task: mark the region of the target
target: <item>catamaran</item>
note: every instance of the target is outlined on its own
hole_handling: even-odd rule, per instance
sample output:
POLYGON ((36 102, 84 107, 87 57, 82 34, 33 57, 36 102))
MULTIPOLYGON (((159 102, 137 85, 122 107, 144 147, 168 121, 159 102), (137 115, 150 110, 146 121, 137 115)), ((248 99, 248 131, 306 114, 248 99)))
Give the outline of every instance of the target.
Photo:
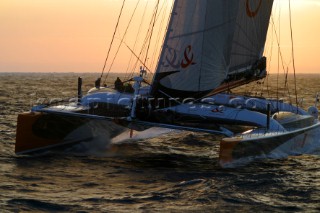
POLYGON ((263 79, 267 76, 267 61, 263 54, 274 0, 175 0, 173 6, 158 62, 152 82, 148 83, 145 79, 146 67, 142 66, 138 75, 128 80, 133 86, 124 85, 118 78, 114 88, 101 85, 101 77, 96 82, 96 86, 83 96, 80 77, 78 84, 78 99, 72 103, 56 105, 39 105, 32 108, 31 112, 19 114, 15 150, 16 154, 29 154, 55 148, 59 148, 95 139, 114 138, 126 129, 141 131, 154 127, 209 133, 224 136, 220 143, 220 157, 219 161, 222 166, 227 166, 242 160, 269 156, 276 153, 291 154, 304 153, 310 145, 317 143, 320 136, 320 126, 317 107, 311 106, 308 111, 280 100, 234 94, 229 91, 234 88, 263 79))

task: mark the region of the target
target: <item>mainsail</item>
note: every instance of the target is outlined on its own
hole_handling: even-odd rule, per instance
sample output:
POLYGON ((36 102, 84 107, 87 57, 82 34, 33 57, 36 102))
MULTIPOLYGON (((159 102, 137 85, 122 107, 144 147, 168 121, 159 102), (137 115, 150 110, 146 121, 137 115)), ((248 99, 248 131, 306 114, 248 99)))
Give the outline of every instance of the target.
POLYGON ((262 56, 268 27, 269 20, 274 0, 176 0, 173 9, 166 36, 153 81, 151 94, 156 97, 167 95, 176 98, 199 98, 216 91, 220 92, 229 88, 225 85, 239 85, 243 79, 248 80, 264 77, 265 73, 265 67, 262 56), (264 75, 258 74, 254 72, 257 68, 264 71, 264 75))

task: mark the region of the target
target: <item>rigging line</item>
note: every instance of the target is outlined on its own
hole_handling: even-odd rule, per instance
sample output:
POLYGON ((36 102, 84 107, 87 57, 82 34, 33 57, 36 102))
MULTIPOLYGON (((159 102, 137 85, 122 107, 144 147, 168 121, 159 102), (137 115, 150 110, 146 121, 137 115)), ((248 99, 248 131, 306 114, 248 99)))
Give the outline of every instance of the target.
MULTIPOLYGON (((280 42, 276 28, 277 27, 274 27, 274 32, 276 36, 277 45, 280 49, 280 54, 282 65, 283 70, 285 70, 284 62, 282 53, 280 45, 280 42)), ((271 18, 272 24, 275 26, 276 26, 274 22, 274 20, 272 16, 271 18)))
MULTIPOLYGON (((146 6, 145 4, 144 10, 141 21, 139 27, 137 31, 135 42, 132 51, 133 49, 133 53, 135 49, 138 41, 139 34, 141 30, 141 29, 144 19, 147 9, 148 3, 148 1, 146 1, 146 6)), ((128 77, 128 73, 129 69, 132 59, 133 54, 131 54, 130 57, 128 65, 126 69, 125 78, 126 80, 128 77)))
POLYGON ((132 71, 128 77, 131 78, 132 78, 138 64, 139 61, 140 63, 140 59, 142 61, 140 58, 140 57, 143 53, 146 43, 146 41, 144 41, 144 43, 139 53, 139 55, 135 55, 135 56, 137 59, 133 65, 132 70, 132 71))
MULTIPOLYGON (((269 59, 269 63, 268 67, 271 68, 271 64, 273 55, 273 50, 274 36, 273 31, 274 25, 271 25, 272 28, 271 33, 271 44, 269 59)), ((270 96, 269 87, 269 75, 270 77, 269 73, 266 78, 267 85, 267 89, 268 97, 270 96)))
POLYGON ((123 10, 125 3, 126 0, 123 0, 122 6, 120 12, 120 13, 118 17, 117 22, 113 35, 108 51, 104 64, 100 78, 102 78, 105 70, 106 66, 109 56, 112 46, 115 36, 115 35, 117 31, 120 20, 123 10))
MULTIPOLYGON (((292 22, 291 5, 291 0, 289 0, 289 11, 290 29, 291 37, 292 53, 292 60, 293 64, 294 78, 295 91, 296 101, 296 105, 298 108, 298 97, 297 90, 296 73, 295 61, 294 52, 294 46, 293 35, 292 22)), ((298 110, 297 108, 297 112, 298 114, 298 110)))
POLYGON ((147 43, 150 31, 150 25, 152 24, 152 20, 154 16, 154 12, 153 12, 150 23, 149 22, 149 27, 143 42, 143 44, 141 48, 138 56, 136 55, 134 55, 138 58, 137 59, 133 65, 131 74, 128 77, 128 78, 132 78, 134 73, 139 61, 140 61, 140 57, 142 54, 147 43))
MULTIPOLYGON (((277 63, 277 88, 276 86, 277 90, 276 90, 277 92, 277 100, 279 100, 279 81, 280 65, 280 45, 278 45, 277 63)), ((279 5, 279 15, 278 19, 279 29, 279 44, 281 41, 281 8, 279 5)), ((277 102, 277 108, 279 111, 279 102, 277 102)))
MULTIPOLYGON (((280 55, 282 68, 285 73, 286 68, 285 70, 285 68, 283 56, 280 45, 280 40, 278 36, 278 33, 277 32, 275 23, 273 17, 271 17, 271 20, 274 27, 273 26, 274 33, 276 37, 277 45, 280 52, 279 51, 280 55)), ((289 88, 289 84, 288 87, 288 92, 289 102, 291 102, 290 92, 289 88)))
MULTIPOLYGON (((152 35, 152 28, 151 26, 153 22, 155 16, 156 19, 157 9, 159 4, 159 0, 158 0, 157 4, 154 10, 153 14, 151 18, 151 22, 150 20, 148 31, 144 40, 143 46, 142 47, 138 56, 140 59, 140 57, 145 49, 145 47, 147 44, 149 39, 152 35)), ((131 74, 130 78, 133 76, 134 72, 135 69, 139 61, 140 60, 136 60, 135 64, 134 65, 133 70, 131 74)), ((146 54, 146 58, 147 60, 147 56, 146 54)))
POLYGON ((137 59, 133 65, 132 70, 132 71, 128 77, 131 78, 132 78, 136 68, 138 64, 138 62, 143 61, 140 58, 143 53, 143 52, 145 49, 145 47, 147 43, 148 37, 150 30, 150 28, 147 33, 147 35, 145 39, 143 44, 139 53, 139 55, 134 54, 136 55, 134 55, 137 59))
POLYGON ((286 66, 286 70, 284 70, 284 75, 285 77, 284 82, 285 80, 284 85, 284 89, 285 89, 287 90, 289 95, 289 100, 291 104, 291 98, 289 85, 288 80, 289 69, 288 66, 290 63, 286 63, 287 67, 286 66))
MULTIPOLYGON (((135 53, 134 55, 137 59, 137 60, 133 69, 133 71, 136 67, 138 62, 142 63, 143 66, 146 67, 148 72, 152 74, 153 74, 153 73, 150 68, 152 68, 150 65, 148 69, 147 66, 145 62, 144 62, 139 58, 138 57, 135 53)), ((145 43, 143 47, 144 50, 144 47, 146 44, 148 36, 145 38, 145 43)), ((163 5, 160 11, 162 11, 162 10, 164 6, 164 3, 163 5)), ((148 33, 149 35, 150 30, 149 28, 148 33)), ((157 43, 154 45, 157 46, 157 43)), ((138 55, 141 56, 141 53, 138 55)), ((155 18, 158 19, 158 18, 159 17, 155 18)))
MULTIPOLYGON (((140 52, 139 56, 138 56, 133 52, 127 44, 127 46, 133 54, 137 59, 136 64, 135 62, 134 67, 131 76, 131 78, 133 74, 135 69, 136 69, 138 62, 142 63, 142 65, 146 68, 148 72, 153 74, 153 72, 148 68, 146 64, 147 62, 148 53, 150 44, 151 44, 152 34, 154 30, 155 23, 156 23, 161 13, 160 11, 158 16, 158 10, 160 3, 160 1, 158 1, 154 12, 150 22, 150 25, 152 24, 152 28, 151 29, 149 25, 149 27, 144 43, 140 52), (144 62, 140 59, 141 54, 142 54, 144 49, 147 44, 148 39, 150 36, 149 45, 146 54, 146 58, 144 62)), ((161 11, 163 10, 164 4, 160 10, 161 11)))
POLYGON ((154 20, 153 19, 153 24, 151 30, 150 38, 149 39, 149 43, 147 49, 145 59, 145 63, 144 63, 145 65, 148 57, 148 54, 152 38, 155 24, 157 16, 159 6, 160 0, 158 0, 157 3, 156 10, 153 18, 154 20))
MULTIPOLYGON (((160 68, 161 68, 161 61, 162 61, 164 56, 164 52, 166 48, 167 39, 168 39, 170 32, 170 26, 172 25, 173 21, 173 17, 176 13, 175 9, 177 5, 177 3, 176 1, 172 1, 171 9, 168 15, 169 15, 169 18, 168 18, 162 41, 162 44, 159 53, 157 61, 157 65, 155 68, 155 72, 153 76, 152 77, 152 84, 154 84, 155 81, 160 68)), ((153 85, 150 91, 152 96, 153 94, 154 96, 154 90, 153 85)), ((179 40, 180 42, 180 39, 179 40)))
MULTIPOLYGON (((174 8, 175 1, 172 1, 171 9, 169 13, 169 17, 167 22, 166 27, 164 30, 163 35, 162 44, 164 44, 166 36, 166 32, 168 31, 169 25, 171 18, 172 14, 171 13, 173 10, 173 6, 174 8)), ((157 59, 155 59, 154 60, 157 60, 159 63, 161 55, 164 45, 161 45, 160 50, 157 52, 159 53, 157 59)), ((162 23, 161 22, 160 26, 163 26, 163 24, 165 16, 165 12, 164 11, 162 23)), ((160 36, 161 32, 157 35, 159 35, 159 39, 160 41, 160 36)), ((155 72, 150 72, 153 74, 155 74, 156 70, 155 72)), ((167 1, 163 4, 166 4, 167 6, 167 1)), ((153 60, 152 64, 153 67, 154 62, 153 60)), ((154 68, 157 69, 157 67, 154 68)), ((153 57, 155 58, 155 56, 153 57)))
MULTIPOLYGON (((160 36, 162 35, 162 31, 165 20, 167 8, 168 4, 167 6, 167 0, 165 0, 165 2, 164 2, 162 7, 161 10, 163 10, 162 14, 162 18, 160 23, 159 25, 159 29, 156 41, 154 46, 155 46, 152 56, 152 58, 150 66, 152 68, 154 64, 156 59, 156 54, 158 53, 159 55, 159 48, 160 36), (165 6, 166 4, 166 8, 165 6)), ((160 12, 159 15, 160 17, 160 12)), ((152 73, 153 75, 153 72, 152 73)))
POLYGON ((148 72, 151 72, 149 68, 147 66, 134 52, 125 42, 124 43, 126 46, 137 59, 141 64, 142 62, 142 65, 146 68, 148 72))
POLYGON ((259 90, 260 88, 260 96, 263 97, 265 90, 264 88, 268 77, 268 73, 266 76, 266 78, 265 78, 259 83, 258 83, 260 87, 259 90))
POLYGON ((164 43, 166 39, 166 33, 167 33, 169 29, 170 21, 173 15, 173 11, 175 3, 175 1, 172 1, 171 9, 169 13, 169 16, 166 27, 164 31, 164 35, 162 40, 162 44, 163 44, 161 48, 160 49, 158 57, 158 61, 160 61, 161 54, 164 48, 164 43))
POLYGON ((131 24, 133 18, 135 14, 137 8, 139 4, 140 0, 138 0, 138 1, 131 16, 127 26, 124 34, 121 40, 119 45, 118 46, 117 50, 111 63, 108 71, 105 78, 104 83, 105 84, 110 72, 112 68, 116 58, 122 45, 129 28, 131 24))

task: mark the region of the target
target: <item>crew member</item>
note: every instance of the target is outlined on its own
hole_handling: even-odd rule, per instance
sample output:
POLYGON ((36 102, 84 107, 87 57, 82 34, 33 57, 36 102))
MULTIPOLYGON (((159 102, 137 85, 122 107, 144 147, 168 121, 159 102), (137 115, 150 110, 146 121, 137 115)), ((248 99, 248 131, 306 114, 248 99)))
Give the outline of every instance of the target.
POLYGON ((120 92, 122 92, 124 87, 123 84, 123 83, 118 76, 115 82, 115 89, 119 91, 120 92))

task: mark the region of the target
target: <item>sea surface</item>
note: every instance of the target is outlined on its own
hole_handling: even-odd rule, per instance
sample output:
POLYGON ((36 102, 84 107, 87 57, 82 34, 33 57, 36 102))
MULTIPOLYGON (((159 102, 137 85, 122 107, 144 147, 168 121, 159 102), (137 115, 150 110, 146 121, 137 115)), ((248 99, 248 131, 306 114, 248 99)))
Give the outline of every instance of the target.
MULTIPOLYGON (((142 137, 113 144, 109 139, 103 144, 91 144, 85 149, 74 151, 67 150, 35 156, 15 156, 14 149, 17 114, 29 110, 32 105, 54 99, 57 100, 75 96, 77 88, 77 76, 82 76, 84 80, 84 90, 94 86, 94 81, 98 74, 54 73, 41 74, 31 73, 0 73, 0 212, 149 212, 315 212, 320 212, 320 148, 313 153, 281 159, 261 159, 244 166, 226 169, 219 167, 218 163, 219 137, 200 133, 154 129, 142 137)), ((298 86, 299 100, 304 107, 314 104, 315 94, 320 91, 320 75, 298 75, 298 86)), ((294 91, 289 91, 291 96, 285 95, 285 89, 267 91, 266 80, 265 84, 252 84, 242 88, 242 92, 253 91, 258 95, 259 87, 264 95, 277 96, 287 100, 294 100, 294 91)), ((283 79, 277 80, 276 76, 270 76, 267 84, 283 87, 286 83, 283 79)), ((110 83, 117 77, 112 76, 110 83)), ((292 84, 292 78, 287 82, 292 84)))

